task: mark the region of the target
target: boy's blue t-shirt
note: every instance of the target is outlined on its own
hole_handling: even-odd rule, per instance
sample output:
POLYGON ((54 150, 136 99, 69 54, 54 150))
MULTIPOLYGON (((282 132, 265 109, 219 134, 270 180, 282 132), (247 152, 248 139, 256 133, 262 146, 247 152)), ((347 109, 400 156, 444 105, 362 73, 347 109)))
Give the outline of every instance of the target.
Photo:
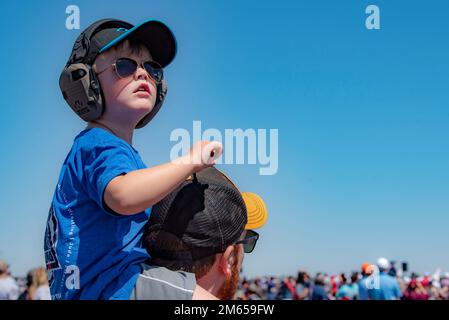
POLYGON ((131 293, 141 269, 140 264, 149 257, 141 245, 143 228, 149 217, 151 209, 134 215, 126 216, 115 213, 103 203, 103 193, 108 183, 115 177, 139 169, 146 168, 137 151, 127 142, 100 128, 90 128, 83 131, 74 139, 74 143, 62 167, 49 213, 45 237, 45 256, 47 269, 49 273, 49 283, 53 299, 128 299, 131 293))

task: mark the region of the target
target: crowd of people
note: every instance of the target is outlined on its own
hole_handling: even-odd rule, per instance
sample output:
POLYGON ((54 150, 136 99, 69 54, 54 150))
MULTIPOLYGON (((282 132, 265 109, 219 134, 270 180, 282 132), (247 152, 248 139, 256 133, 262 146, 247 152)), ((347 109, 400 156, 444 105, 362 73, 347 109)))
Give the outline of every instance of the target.
POLYGON ((426 273, 422 275, 414 273, 409 273, 397 268, 385 258, 379 258, 376 264, 364 263, 359 271, 354 271, 349 274, 343 273, 335 275, 323 273, 317 273, 313 279, 306 271, 299 271, 296 276, 274 277, 263 277, 251 279, 241 278, 235 299, 244 300, 449 300, 449 272, 443 274, 439 269, 432 275, 426 273))
MULTIPOLYGON (((443 274, 439 269, 432 275, 427 273, 420 275, 397 270, 395 266, 384 258, 380 258, 376 264, 364 263, 359 271, 354 271, 349 274, 343 273, 336 275, 318 272, 313 278, 305 271, 299 271, 296 276, 274 277, 260 277, 251 279, 241 278, 235 299, 242 300, 400 300, 449 300, 449 271, 443 274)), ((25 279, 12 277, 8 264, 0 260, 0 300, 51 300, 46 268, 40 267, 30 270, 25 279)))
POLYGON ((35 268, 29 271, 25 279, 19 278, 14 278, 11 274, 9 266, 6 262, 0 260, 0 300, 50 300, 51 298, 46 268, 42 267, 35 268))

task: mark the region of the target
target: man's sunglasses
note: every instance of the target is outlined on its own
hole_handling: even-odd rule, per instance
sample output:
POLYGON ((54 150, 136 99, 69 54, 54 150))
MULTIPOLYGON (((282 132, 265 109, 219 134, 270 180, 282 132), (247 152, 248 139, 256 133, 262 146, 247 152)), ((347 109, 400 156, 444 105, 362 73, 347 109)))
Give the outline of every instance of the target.
MULTIPOLYGON (((123 78, 129 77, 135 73, 139 65, 135 60, 128 58, 118 58, 116 62, 103 70, 97 73, 97 76, 105 71, 110 67, 113 66, 118 77, 123 78)), ((159 84, 163 79, 163 69, 159 63, 150 60, 142 62, 140 66, 149 74, 151 78, 155 80, 155 82, 159 84)))
POLYGON ((259 234, 256 232, 252 230, 248 230, 247 229, 245 238, 236 242, 235 244, 243 244, 244 252, 247 253, 251 253, 254 249, 256 244, 259 237, 259 234))

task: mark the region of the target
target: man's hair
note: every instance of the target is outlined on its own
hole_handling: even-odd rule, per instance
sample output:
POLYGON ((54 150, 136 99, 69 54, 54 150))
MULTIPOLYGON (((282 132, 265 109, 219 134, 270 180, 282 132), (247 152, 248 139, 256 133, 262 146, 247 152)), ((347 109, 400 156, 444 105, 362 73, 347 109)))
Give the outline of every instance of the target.
POLYGON ((168 251, 174 252, 181 251, 190 251, 194 256, 195 252, 195 248, 190 248, 180 239, 171 233, 161 230, 152 230, 143 234, 143 241, 144 245, 152 259, 152 264, 162 266, 174 271, 182 271, 194 273, 197 279, 201 278, 209 272, 214 264, 216 259, 216 253, 199 259, 165 259, 157 256, 157 252, 154 248, 162 249, 168 251))

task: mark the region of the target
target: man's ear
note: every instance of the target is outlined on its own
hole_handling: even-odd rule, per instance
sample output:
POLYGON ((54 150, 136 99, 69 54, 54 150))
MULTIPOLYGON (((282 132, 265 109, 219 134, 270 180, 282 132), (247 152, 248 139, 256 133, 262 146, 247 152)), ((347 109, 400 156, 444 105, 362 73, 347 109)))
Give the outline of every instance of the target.
POLYGON ((226 278, 230 277, 232 273, 232 266, 234 263, 234 259, 236 259, 234 246, 232 245, 228 246, 221 256, 219 262, 219 270, 223 273, 226 278))

